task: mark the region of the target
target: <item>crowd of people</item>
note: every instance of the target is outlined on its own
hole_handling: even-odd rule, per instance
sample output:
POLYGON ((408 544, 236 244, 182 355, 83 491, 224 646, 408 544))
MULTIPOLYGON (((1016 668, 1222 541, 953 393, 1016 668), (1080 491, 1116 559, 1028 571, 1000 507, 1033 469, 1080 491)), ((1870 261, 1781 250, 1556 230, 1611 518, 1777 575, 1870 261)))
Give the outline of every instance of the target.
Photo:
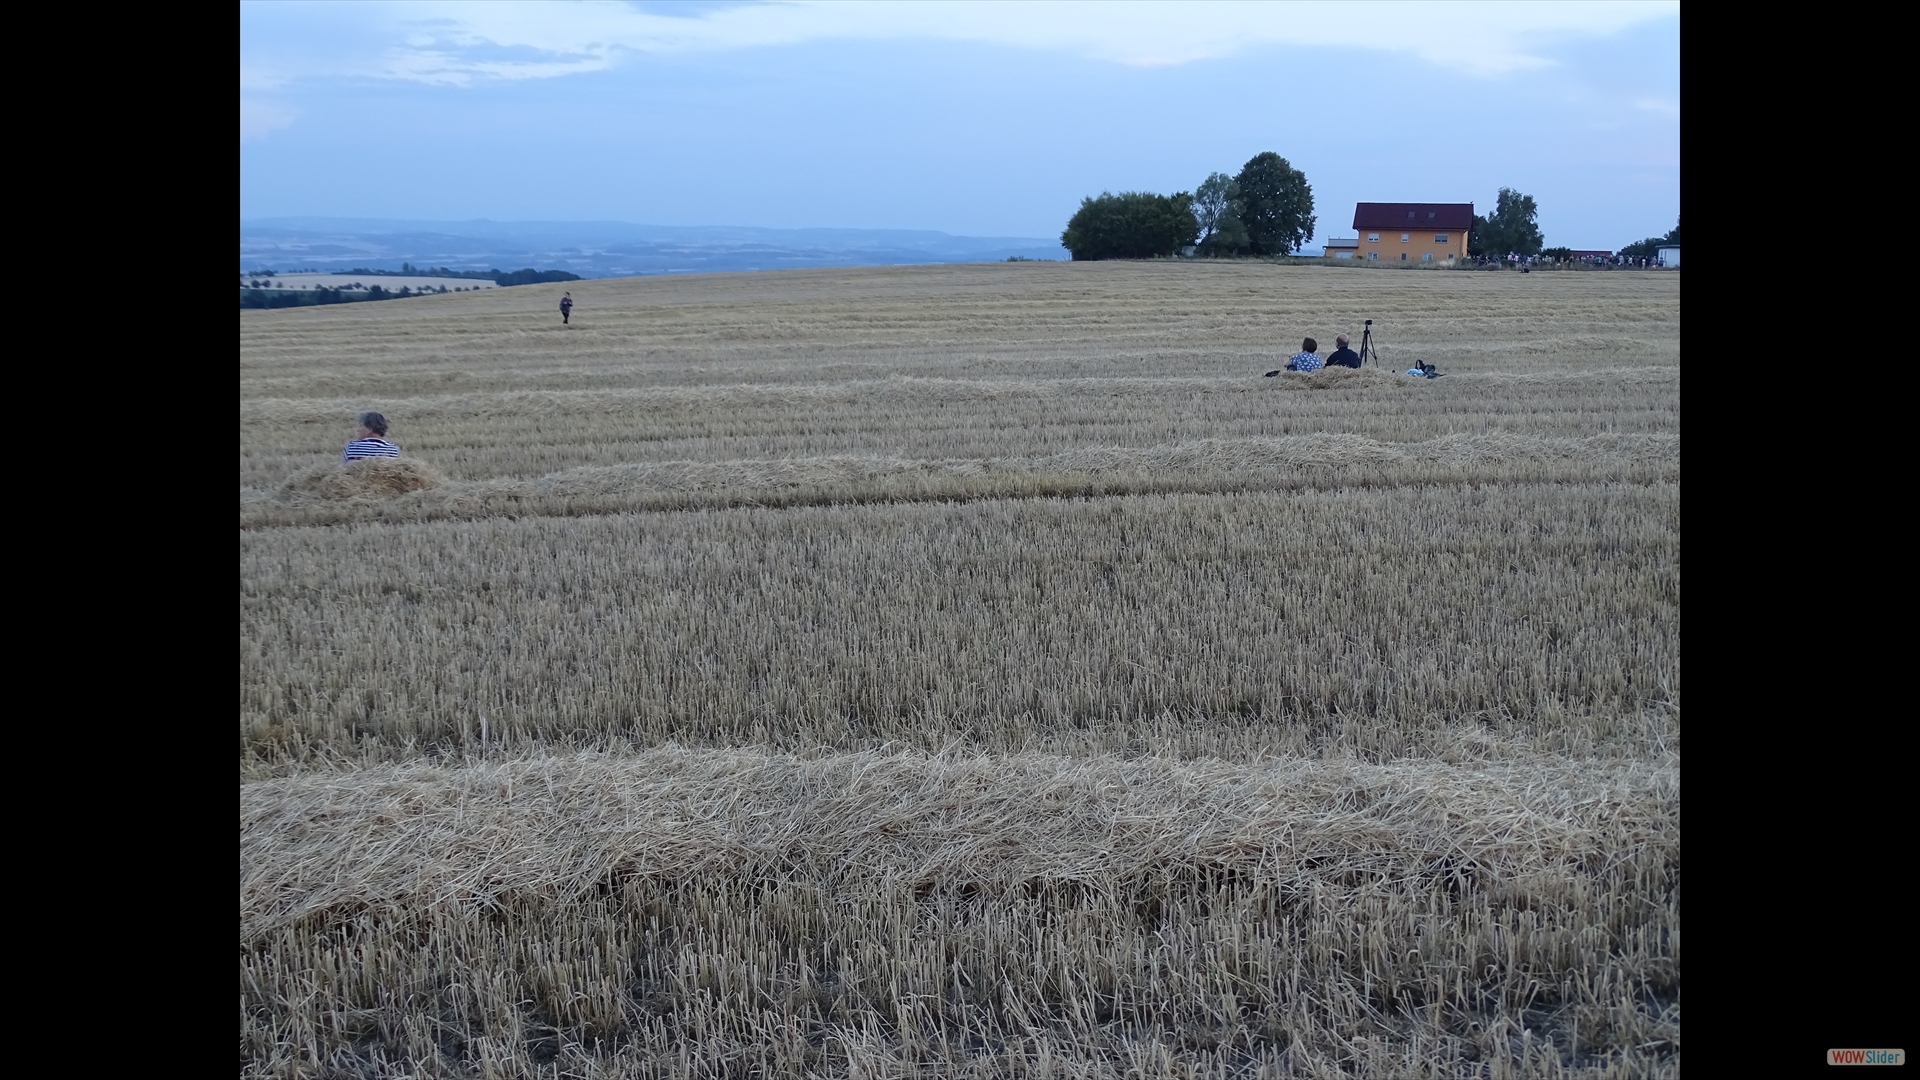
POLYGON ((1472 265, 1481 267, 1503 265, 1527 267, 1565 263, 1595 266, 1608 266, 1638 269, 1654 269, 1662 266, 1656 257, 1629 258, 1616 255, 1576 255, 1569 259, 1558 259, 1543 255, 1523 255, 1511 252, 1505 255, 1484 255, 1471 257, 1472 265))

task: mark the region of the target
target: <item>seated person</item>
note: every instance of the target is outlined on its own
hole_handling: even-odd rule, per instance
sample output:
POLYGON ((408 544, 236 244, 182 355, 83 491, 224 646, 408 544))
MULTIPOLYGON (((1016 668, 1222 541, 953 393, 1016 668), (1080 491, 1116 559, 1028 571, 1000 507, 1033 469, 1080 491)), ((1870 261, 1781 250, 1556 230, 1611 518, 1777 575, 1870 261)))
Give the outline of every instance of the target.
POLYGON ((400 456, 399 448, 385 439, 388 428, 386 419, 378 412, 366 412, 357 417, 357 436, 355 440, 347 444, 342 456, 343 462, 376 457, 396 458, 400 456))
POLYGON ((1309 337, 1304 340, 1301 352, 1293 355, 1285 366, 1285 370, 1304 372, 1310 372, 1323 367, 1323 361, 1316 355, 1317 345, 1315 340, 1309 337))
POLYGON ((1357 369, 1361 366, 1361 360, 1358 354, 1351 350, 1349 346, 1350 340, 1349 335, 1343 333, 1336 336, 1337 349, 1326 361, 1327 366, 1342 366, 1357 369))

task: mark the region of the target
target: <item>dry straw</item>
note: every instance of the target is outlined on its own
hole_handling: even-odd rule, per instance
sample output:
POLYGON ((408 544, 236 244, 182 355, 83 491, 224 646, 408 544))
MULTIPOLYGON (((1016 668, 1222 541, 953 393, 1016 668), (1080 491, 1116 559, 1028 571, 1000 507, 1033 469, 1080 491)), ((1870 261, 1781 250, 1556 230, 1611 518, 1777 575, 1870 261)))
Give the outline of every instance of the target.
POLYGON ((1678 775, 1672 762, 1597 767, 1537 759, 1466 768, 1427 764, 1166 762, 1144 759, 858 753, 822 757, 671 750, 403 768, 254 784, 241 800, 244 1040, 256 1064, 300 1060, 302 1046, 361 1046, 435 1072, 492 1052, 520 1060, 521 1073, 560 1059, 590 1075, 720 1070, 729 1058, 766 1072, 1123 1075, 1130 1053, 1165 1054, 1157 1074, 1354 1071, 1387 1049, 1414 1075, 1475 1075, 1490 1061, 1590 1062, 1626 1074, 1659 1075, 1678 1038, 1678 775), (1540 1045, 1504 1046, 1503 1024, 1540 1045))
POLYGON ((410 493, 430 490, 440 486, 442 481, 434 470, 422 462, 410 459, 369 458, 342 463, 317 464, 297 473, 282 484, 277 493, 279 501, 293 505, 375 502, 410 493))
POLYGON ((1335 1077, 1677 1077, 1679 1070, 1679 315, 1677 275, 1346 274, 1303 267, 1172 263, 894 268, 568 283, 592 317, 561 328, 544 285, 404 302, 241 313, 241 1073, 258 1077, 1335 1077), (1372 318, 1392 362, 1430 359, 1450 375, 1429 383, 1369 369, 1263 379, 1306 333, 1327 340, 1372 318), (408 459, 333 465, 344 426, 377 399, 408 459))

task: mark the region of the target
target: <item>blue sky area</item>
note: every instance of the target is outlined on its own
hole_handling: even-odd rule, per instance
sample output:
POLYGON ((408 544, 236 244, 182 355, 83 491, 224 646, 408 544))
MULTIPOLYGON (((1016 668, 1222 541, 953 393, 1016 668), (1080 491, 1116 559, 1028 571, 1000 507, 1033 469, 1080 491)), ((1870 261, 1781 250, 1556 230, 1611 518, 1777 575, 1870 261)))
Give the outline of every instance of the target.
POLYGON ((1677 3, 1543 4, 1081 4, 241 3, 240 215, 468 220, 618 220, 668 225, 930 229, 964 235, 1056 237, 1083 197, 1118 190, 1181 191, 1271 149, 1307 174, 1317 205, 1316 239, 1349 235, 1355 201, 1471 201, 1484 213, 1503 185, 1534 195, 1548 244, 1612 249, 1671 228, 1679 213, 1679 9, 1677 3))

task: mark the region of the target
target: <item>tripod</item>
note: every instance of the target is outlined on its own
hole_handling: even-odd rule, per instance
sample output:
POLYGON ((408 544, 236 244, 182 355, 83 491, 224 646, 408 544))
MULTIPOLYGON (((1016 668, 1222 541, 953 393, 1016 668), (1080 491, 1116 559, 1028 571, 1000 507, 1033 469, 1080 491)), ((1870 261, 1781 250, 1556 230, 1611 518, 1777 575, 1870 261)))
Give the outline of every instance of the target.
POLYGON ((1362 367, 1370 358, 1377 363, 1382 363, 1371 338, 1371 329, 1372 319, 1365 321, 1362 340, 1358 351, 1362 367))

